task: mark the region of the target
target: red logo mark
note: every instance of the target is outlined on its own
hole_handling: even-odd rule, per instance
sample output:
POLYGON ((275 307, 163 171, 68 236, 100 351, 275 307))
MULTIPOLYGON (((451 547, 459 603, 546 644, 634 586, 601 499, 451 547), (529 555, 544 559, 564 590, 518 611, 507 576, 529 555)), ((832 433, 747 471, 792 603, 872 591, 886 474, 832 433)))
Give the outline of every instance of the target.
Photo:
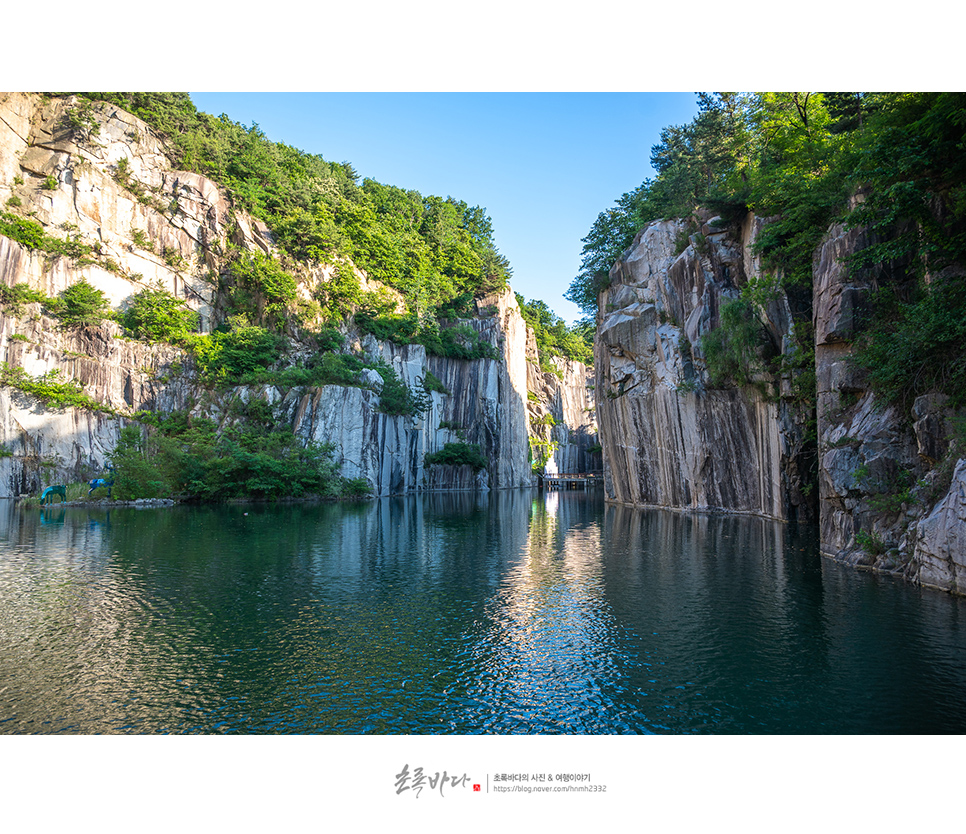
POLYGON ((478 792, 481 791, 481 785, 479 784, 474 784, 473 787, 474 792, 478 792))

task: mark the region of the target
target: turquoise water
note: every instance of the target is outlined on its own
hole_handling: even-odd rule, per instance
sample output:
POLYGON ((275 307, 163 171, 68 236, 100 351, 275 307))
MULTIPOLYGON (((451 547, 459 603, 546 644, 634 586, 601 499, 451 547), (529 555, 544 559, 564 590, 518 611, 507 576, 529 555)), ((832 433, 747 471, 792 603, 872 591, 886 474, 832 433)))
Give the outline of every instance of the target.
POLYGON ((960 733, 966 730, 966 601, 839 566, 818 556, 815 531, 749 518, 689 515, 606 506, 599 494, 516 492, 449 494, 338 505, 21 510, 0 501, 0 733, 299 733, 384 734, 567 733, 960 733))

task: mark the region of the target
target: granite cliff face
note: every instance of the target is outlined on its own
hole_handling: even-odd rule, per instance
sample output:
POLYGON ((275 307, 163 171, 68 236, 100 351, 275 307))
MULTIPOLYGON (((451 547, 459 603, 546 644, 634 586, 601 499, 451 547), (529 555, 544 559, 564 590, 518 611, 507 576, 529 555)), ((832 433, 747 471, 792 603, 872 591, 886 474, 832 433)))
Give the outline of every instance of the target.
POLYGON ((549 474, 570 473, 598 473, 602 467, 597 424, 593 370, 580 362, 556 357, 551 359, 552 371, 541 370, 535 339, 531 330, 528 335, 526 355, 528 400, 527 415, 530 436, 531 456, 536 468, 549 474))
POLYGON ((862 373, 851 360, 855 339, 861 335, 863 316, 869 311, 873 275, 850 275, 841 260, 869 244, 865 231, 836 225, 831 228, 814 256, 814 313, 820 466, 819 473, 822 549, 828 556, 853 565, 901 575, 924 585, 966 594, 966 517, 963 506, 965 469, 951 431, 954 415, 944 396, 933 394, 916 398, 910 415, 902 415, 896 407, 878 402, 862 373))
MULTIPOLYGON (((598 331, 595 346, 595 368, 601 443, 603 447, 605 487, 609 499, 623 504, 751 513, 774 518, 810 520, 813 514, 801 473, 804 466, 807 415, 781 395, 782 380, 765 376, 745 388, 713 388, 701 348, 701 337, 719 324, 721 304, 740 295, 740 288, 757 267, 749 251, 758 223, 750 216, 738 234, 708 222, 691 233, 683 221, 654 222, 643 229, 611 271, 609 287, 601 294, 598 331)), ((786 303, 769 306, 767 326, 773 341, 787 350, 791 319, 786 303)))
MULTIPOLYGON (((535 401, 554 413, 567 465, 594 442, 592 412, 583 411, 588 389, 579 369, 565 369, 565 379, 528 391, 528 345, 532 340, 511 290, 477 301, 477 315, 465 321, 496 349, 497 359, 459 360, 427 355, 423 346, 387 343, 343 327, 347 350, 387 362, 415 392, 430 372, 447 392, 427 392, 427 408, 415 416, 388 415, 378 410, 383 381, 377 371, 366 371, 357 385, 283 389, 270 386, 217 391, 207 389, 192 370, 190 356, 179 349, 133 342, 112 322, 82 329, 63 329, 36 304, 0 309, 0 360, 36 379, 46 375, 79 382, 103 410, 46 407, 32 396, 9 386, 0 388, 0 497, 35 494, 46 484, 83 481, 101 469, 116 444, 122 426, 139 411, 187 410, 225 422, 233 398, 267 400, 302 439, 333 443, 345 477, 366 479, 376 496, 430 489, 510 488, 532 485, 528 409, 535 401), (490 465, 479 473, 466 466, 425 466, 424 456, 449 442, 477 443, 490 465)), ((224 317, 225 301, 218 288, 229 244, 246 252, 272 254, 274 241, 268 228, 236 208, 223 188, 202 176, 172 169, 163 143, 143 121, 113 106, 94 103, 80 128, 67 117, 79 108, 76 100, 12 93, 0 94, 0 206, 41 223, 46 234, 84 246, 86 257, 52 256, 0 235, 0 285, 25 284, 52 297, 83 279, 106 294, 113 307, 121 309, 135 293, 146 288, 164 288, 199 314, 202 332, 211 331, 224 317)), ((332 265, 319 264, 301 269, 298 293, 305 299, 334 273, 332 265)), ((292 330, 294 358, 299 356, 298 333, 292 330)))
POLYGON ((878 402, 851 356, 870 304, 873 276, 850 274, 843 260, 869 243, 864 231, 834 225, 814 254, 812 299, 817 407, 813 425, 807 401, 796 395, 794 366, 795 328, 789 298, 781 295, 762 311, 773 373, 762 371, 745 387, 712 387, 700 338, 719 325, 722 305, 739 296, 741 286, 763 277, 751 249, 762 222, 750 215, 739 229, 726 230, 709 221, 698 231, 680 221, 655 222, 643 229, 610 273, 610 286, 600 295, 595 371, 607 498, 616 503, 684 509, 729 511, 819 523, 823 554, 856 566, 899 575, 924 585, 966 594, 966 468, 952 430, 954 415, 941 395, 918 397, 909 416, 878 402))
MULTIPOLYGON (((380 342, 370 335, 357 339, 356 346, 365 355, 385 360, 406 384, 416 389, 429 371, 441 382, 447 393, 430 391, 428 408, 415 418, 387 415, 377 411, 379 379, 371 389, 324 386, 312 390, 295 389, 282 399, 282 406, 297 434, 308 440, 335 443, 344 476, 366 478, 379 496, 427 489, 505 488, 531 486, 532 476, 527 458, 528 440, 524 406, 527 396, 525 367, 521 367, 521 342, 527 335, 512 290, 480 300, 478 306, 488 315, 467 321, 502 353, 500 359, 458 360, 427 355, 424 347, 380 342), (424 457, 451 442, 476 443, 491 464, 488 469, 475 474, 469 467, 424 467, 424 457)), ((283 396, 273 390, 271 397, 283 396)))

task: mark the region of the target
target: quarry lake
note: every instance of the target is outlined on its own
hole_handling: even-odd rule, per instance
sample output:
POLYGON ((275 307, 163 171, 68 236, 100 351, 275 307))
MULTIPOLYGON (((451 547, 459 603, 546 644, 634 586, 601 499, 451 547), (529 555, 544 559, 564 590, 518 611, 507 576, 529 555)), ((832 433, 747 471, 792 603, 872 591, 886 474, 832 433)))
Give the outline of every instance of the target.
POLYGON ((754 518, 636 510, 604 504, 600 493, 517 491, 427 495, 354 504, 38 510, 0 501, 0 734, 98 733, 561 734, 688 733, 772 734, 961 733, 966 731, 966 600, 837 565, 819 556, 816 531, 754 518))

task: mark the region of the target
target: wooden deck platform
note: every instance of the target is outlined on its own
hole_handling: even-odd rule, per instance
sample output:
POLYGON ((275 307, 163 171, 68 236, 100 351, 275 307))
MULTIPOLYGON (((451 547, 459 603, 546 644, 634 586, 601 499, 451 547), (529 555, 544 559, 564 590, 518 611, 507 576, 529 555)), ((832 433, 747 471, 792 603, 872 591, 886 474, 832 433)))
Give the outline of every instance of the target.
POLYGON ((596 472, 589 473, 567 473, 545 474, 541 475, 541 487, 548 489, 585 489, 603 483, 602 473, 596 472))

